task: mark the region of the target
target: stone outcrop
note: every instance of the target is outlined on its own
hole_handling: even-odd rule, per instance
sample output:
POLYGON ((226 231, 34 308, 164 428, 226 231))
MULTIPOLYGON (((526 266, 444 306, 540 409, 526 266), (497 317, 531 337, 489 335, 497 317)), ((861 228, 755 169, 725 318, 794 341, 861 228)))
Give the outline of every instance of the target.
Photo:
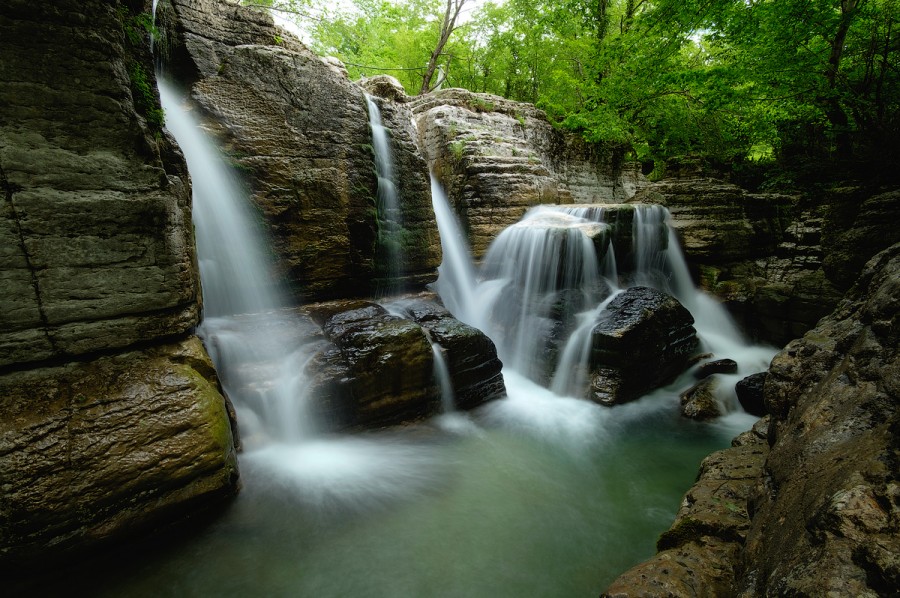
POLYGON ((175 519, 189 510, 233 494, 238 483, 232 434, 225 402, 210 362, 198 340, 189 334, 199 318, 199 285, 195 263, 188 181, 184 161, 162 129, 145 21, 125 4, 98 0, 46 2, 8 1, 0 5, 0 37, 4 41, 0 67, 0 385, 0 566, 10 573, 84 549, 144 527, 175 519))
POLYGON ((152 82, 150 60, 128 40, 134 33, 133 17, 109 3, 36 3, 15 1, 3 3, 0 25, 4 48, 0 77, 0 195, 0 367, 67 357, 129 345, 148 338, 185 333, 198 319, 198 286, 190 221, 190 200, 181 159, 162 159, 172 148, 157 126, 147 121, 153 100, 152 82), (92 27, 86 27, 83 14, 92 14, 92 27))
POLYGON ((445 309, 433 301, 425 299, 417 299, 404 305, 403 310, 409 317, 423 327, 432 341, 439 344, 445 355, 456 401, 455 406, 460 409, 471 409, 491 400, 504 396, 506 391, 501 371, 502 366, 493 343, 486 335, 477 329, 461 322, 455 318, 445 309))
POLYGON ((840 306, 803 337, 793 341, 773 359, 764 388, 764 400, 770 415, 733 442, 737 446, 706 459, 697 484, 688 492, 674 527, 660 538, 660 554, 618 578, 607 591, 608 596, 639 596, 669 592, 681 596, 728 595, 746 596, 773 595, 889 595, 900 586, 900 473, 900 412, 898 406, 900 315, 900 245, 895 245, 873 258, 840 306), (716 459, 719 481, 740 480, 740 484, 716 482, 709 493, 709 459, 716 459))
MULTIPOLYGON (((166 45, 173 75, 190 87, 190 97, 200 109, 209 128, 247 182, 252 198, 268 227, 279 275, 302 299, 363 296, 375 290, 382 267, 375 262, 378 231, 375 164, 363 90, 273 24, 270 15, 221 0, 175 0, 161 5, 158 19, 167 36, 166 45)), ((398 242, 407 258, 403 268, 410 280, 418 282, 432 277, 440 259, 439 236, 432 216, 427 168, 423 160, 411 150, 414 146, 409 116, 402 107, 389 107, 382 102, 384 121, 392 130, 404 229, 398 242)))
POLYGON ((434 358, 431 342, 439 343, 444 352, 457 409, 471 409, 506 395, 500 363, 491 340, 480 331, 459 321, 431 299, 417 297, 392 303, 392 314, 380 305, 362 300, 339 301, 310 305, 299 310, 321 326, 321 333, 306 334, 308 339, 318 336, 327 341, 306 368, 315 389, 313 411, 316 417, 333 430, 367 428, 417 421, 441 412, 441 396, 434 370, 434 358))
POLYGON ((0 376, 0 408, 4 415, 0 425, 0 561, 5 565, 26 564, 64 550, 75 550, 175 517, 191 503, 205 503, 231 495, 237 482, 237 465, 230 422, 212 365, 198 339, 192 337, 183 342, 71 364, 27 370, 0 376))
POLYGON ((633 287, 616 296, 601 314, 591 336, 592 347, 590 360, 591 376, 589 398, 601 404, 612 405, 630 401, 672 380, 692 363, 699 346, 691 314, 674 297, 647 287, 633 287))
POLYGON ((418 126, 420 148, 446 191, 468 235, 476 259, 482 257, 488 245, 502 229, 518 221, 529 207, 538 204, 603 203, 621 202, 632 196, 645 182, 636 165, 624 162, 621 150, 593 146, 553 128, 543 112, 531 105, 459 89, 447 89, 415 98, 410 101, 418 126))
POLYGON ((766 420, 761 420, 753 429, 736 438, 730 448, 714 453, 703 460, 697 481, 684 497, 672 527, 661 536, 657 544, 659 554, 623 573, 600 595, 604 598, 618 598, 658 596, 712 598, 731 595, 735 577, 735 564, 750 527, 748 508, 750 498, 760 477, 769 448, 765 439, 766 420))
POLYGON ((895 223, 900 217, 900 202, 897 191, 877 192, 861 189, 836 189, 817 196, 798 197, 773 194, 751 194, 734 185, 714 179, 694 177, 669 179, 649 185, 631 200, 658 203, 667 207, 685 250, 686 257, 702 287, 724 299, 728 307, 752 336, 780 346, 801 336, 832 310, 858 275, 861 267, 875 253, 900 240, 895 223))

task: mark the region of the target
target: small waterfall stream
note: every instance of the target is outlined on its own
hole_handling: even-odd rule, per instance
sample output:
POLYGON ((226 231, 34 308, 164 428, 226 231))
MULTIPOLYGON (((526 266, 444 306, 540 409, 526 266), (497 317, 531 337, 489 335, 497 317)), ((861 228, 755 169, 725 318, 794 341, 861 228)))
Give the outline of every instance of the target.
POLYGON ((377 293, 382 296, 397 292, 400 288, 399 278, 402 274, 404 259, 402 248, 402 212, 399 199, 388 131, 383 124, 380 110, 374 98, 368 94, 364 94, 369 116, 369 123, 372 135, 376 174, 378 180, 376 214, 378 226, 378 250, 376 256, 376 262, 380 269, 381 279, 377 293))

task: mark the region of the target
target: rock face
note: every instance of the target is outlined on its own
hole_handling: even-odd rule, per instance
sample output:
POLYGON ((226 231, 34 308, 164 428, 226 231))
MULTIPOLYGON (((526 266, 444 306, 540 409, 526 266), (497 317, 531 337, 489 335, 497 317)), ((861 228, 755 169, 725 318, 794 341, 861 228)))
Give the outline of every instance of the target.
POLYGON ((841 305, 802 338, 793 341, 773 359, 764 387, 765 403, 771 415, 733 442, 737 446, 706 459, 698 483, 688 492, 674 527, 661 538, 659 555, 621 576, 606 592, 611 596, 636 596, 670 591, 678 596, 728 595, 749 596, 770 595, 889 595, 900 586, 900 490, 900 461, 898 396, 900 321, 900 245, 895 245, 874 257, 841 305), (739 486, 717 482, 713 494, 709 494, 709 459, 717 459, 720 480, 741 480, 739 486), (723 521, 710 523, 703 520, 720 514, 723 521), (702 500, 704 493, 719 500, 702 500), (688 521, 686 509, 696 511, 688 521))
POLYGON ((134 88, 140 79, 152 81, 152 69, 126 35, 131 18, 108 3, 36 3, 7 1, 0 11, 4 51, 0 74, 0 193, 0 367, 67 357, 129 345, 147 338, 184 333, 198 320, 198 283, 193 258, 189 194, 181 178, 185 169, 181 160, 161 159, 172 148, 145 117, 152 109, 142 103, 156 100, 148 87, 149 101, 134 88), (83 14, 92 14, 93 25, 86 29, 83 14))
POLYGON ((177 515, 188 504, 220 499, 233 492, 237 479, 237 465, 230 422, 212 365, 199 340, 194 337, 180 343, 106 357, 87 362, 27 370, 0 376, 0 408, 4 414, 0 427, 0 559, 5 565, 24 564, 60 551, 78 549, 177 515))
POLYGON ((418 126, 420 148, 446 191, 467 232, 474 256, 479 259, 498 232, 519 220, 528 207, 538 204, 599 203, 619 202, 631 197, 644 181, 636 165, 625 163, 617 150, 590 146, 553 128, 542 111, 529 104, 517 103, 492 95, 474 93, 459 89, 447 89, 415 98, 410 101, 418 126))
POLYGON ((199 316, 199 292, 185 164, 162 128, 147 34, 140 17, 123 4, 96 0, 38 3, 13 0, 0 5, 0 35, 4 44, 0 67, 0 409, 0 565, 11 572, 92 546, 142 527, 173 519, 190 509, 233 494, 237 484, 233 439, 225 403, 206 353, 190 332, 199 316))
POLYGON ((672 527, 660 537, 657 546, 659 552, 655 557, 630 569, 614 581, 601 596, 607 598, 659 596, 712 598, 731 595, 735 577, 735 562, 749 530, 748 501, 763 470, 768 448, 765 439, 766 420, 736 439, 732 447, 712 454, 702 462, 698 480, 685 496, 672 527))
POLYGON ((610 302, 592 333, 591 374, 590 398, 596 402, 606 405, 623 403, 634 399, 672 380, 689 366, 699 347, 691 314, 674 297, 647 287, 632 287, 619 295, 610 302))
MULTIPOLYGON (((243 175, 269 231, 280 275, 302 299, 359 296, 373 292, 381 267, 375 260, 378 235, 375 164, 363 90, 276 27, 266 13, 215 0, 174 0, 158 14, 168 40, 166 45, 174 74, 189 87, 192 100, 201 108, 207 124, 243 175)), ((414 282, 431 277, 440 261, 439 236, 432 216, 427 166, 415 153, 409 115, 400 106, 389 108, 382 103, 385 123, 392 129, 404 228, 399 242, 407 258, 403 271, 414 282)))
POLYGON ((751 194, 734 185, 710 178, 679 178, 651 184, 635 196, 632 201, 660 203, 669 209, 674 227, 681 238, 687 258, 702 287, 720 296, 745 329, 755 337, 780 346, 806 332, 832 310, 858 275, 861 267, 875 253, 900 240, 900 233, 894 224, 900 217, 900 202, 897 191, 874 193, 860 189, 836 189, 816 197, 796 197, 773 194, 751 194))

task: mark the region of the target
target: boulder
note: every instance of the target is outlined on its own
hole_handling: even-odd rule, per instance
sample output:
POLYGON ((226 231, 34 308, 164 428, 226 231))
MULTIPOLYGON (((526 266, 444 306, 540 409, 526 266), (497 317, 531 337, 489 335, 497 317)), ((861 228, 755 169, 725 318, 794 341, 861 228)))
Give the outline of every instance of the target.
POLYGON ((691 314, 674 297, 647 287, 633 287, 616 296, 600 315, 599 320, 592 333, 590 399, 605 405, 622 403, 632 400, 672 380, 690 365, 699 345, 691 314))
POLYGON ((439 391, 435 384, 431 344, 420 326, 409 320, 392 315, 379 305, 369 304, 363 307, 338 312, 325 319, 322 326, 325 336, 338 347, 350 378, 349 382, 353 403, 351 420, 354 426, 370 426, 411 420, 431 415, 439 409, 439 391))
POLYGON ((713 377, 706 377, 700 382, 681 394, 680 399, 681 414, 685 417, 697 420, 707 420, 722 416, 722 410, 716 396, 716 391, 720 384, 720 379, 713 377))
POLYGON ((410 103, 418 125, 420 150, 445 189, 467 232, 474 256, 479 259, 500 231, 520 220, 528 207, 538 204, 605 203, 625 201, 645 182, 637 165, 625 162, 623 149, 587 144, 577 136, 559 131, 550 124, 543 112, 528 104, 515 102, 488 94, 475 93, 460 89, 445 89, 413 98, 410 103))
MULTIPOLYGON (((368 295, 376 289, 379 272, 376 255, 379 224, 376 212, 377 181, 371 135, 363 90, 309 51, 289 33, 275 27, 269 14, 221 0, 176 0, 160 6, 158 22, 166 32, 170 69, 182 83, 190 87, 190 97, 201 112, 208 130, 213 133, 249 187, 252 198, 268 228, 277 263, 275 276, 288 282, 295 294, 305 300, 368 295)), ((410 114, 398 104, 382 102, 383 120, 391 131, 396 168, 404 175, 398 179, 403 229, 398 241, 407 257, 402 270, 412 283, 432 280, 440 258, 439 238, 431 210, 428 167, 416 152, 410 114)))
POLYGON ((762 416, 767 413, 764 402, 764 384, 768 375, 767 371, 753 374, 742 379, 736 384, 735 389, 738 400, 744 410, 752 415, 762 416))
POLYGON ((503 397, 506 393, 502 372, 503 365, 498 358, 494 343, 481 331, 456 319, 445 309, 432 301, 417 300, 404 306, 404 311, 425 329, 433 342, 437 342, 444 351, 455 396, 455 406, 460 409, 471 409, 491 400, 503 397))
POLYGON ((734 360, 725 358, 706 362, 698 366, 694 373, 695 379, 703 379, 715 374, 732 374, 737 373, 738 365, 734 360))
POLYGON ((236 493, 238 474, 231 424, 213 367, 198 339, 192 337, 178 343, 96 358, 92 361, 9 372, 0 377, 0 479, 0 562, 5 568, 41 562, 175 519, 201 504, 212 504, 236 493))

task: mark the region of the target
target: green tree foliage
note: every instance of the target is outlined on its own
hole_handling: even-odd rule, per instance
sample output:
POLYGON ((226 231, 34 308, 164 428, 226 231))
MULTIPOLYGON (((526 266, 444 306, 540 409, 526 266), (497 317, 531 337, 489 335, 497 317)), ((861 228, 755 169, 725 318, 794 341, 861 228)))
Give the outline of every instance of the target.
MULTIPOLYGON (((588 140, 624 144, 637 158, 660 165, 673 158, 688 156, 714 164, 731 166, 775 161, 790 179, 817 177, 837 163, 857 167, 864 163, 897 172, 900 131, 900 36, 898 0, 500 0, 479 3, 477 11, 464 13, 448 28, 447 14, 460 0, 354 0, 335 13, 311 24, 316 51, 341 57, 354 77, 384 72, 398 77, 410 94, 426 91, 439 82, 537 104, 559 125, 581 132, 588 140), (437 67, 429 80, 428 68, 437 67)), ((318 0, 251 0, 278 5, 318 0)))

